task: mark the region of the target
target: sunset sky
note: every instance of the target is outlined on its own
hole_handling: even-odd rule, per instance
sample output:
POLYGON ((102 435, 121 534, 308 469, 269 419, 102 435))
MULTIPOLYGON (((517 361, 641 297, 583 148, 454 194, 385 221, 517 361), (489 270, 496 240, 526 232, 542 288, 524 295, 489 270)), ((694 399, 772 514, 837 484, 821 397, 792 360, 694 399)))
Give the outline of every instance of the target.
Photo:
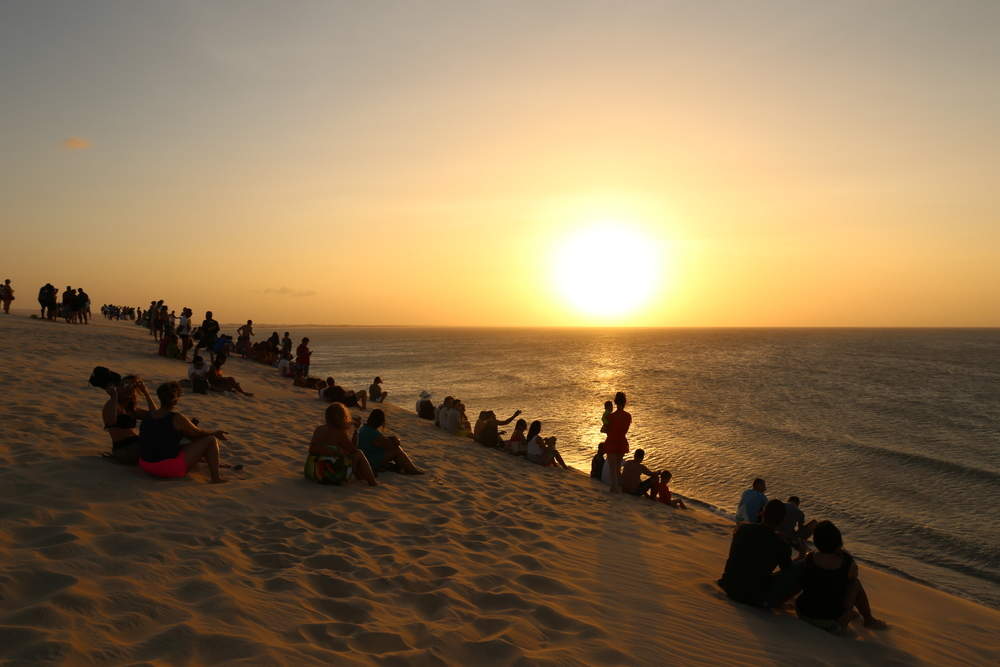
POLYGON ((222 320, 332 324, 745 326, 854 325, 877 326, 1000 326, 1000 2, 474 2, 4 2, 0 7, 0 278, 12 278, 21 307, 32 307, 40 284, 84 286, 94 301, 139 304, 161 297, 174 307, 212 308, 222 320))

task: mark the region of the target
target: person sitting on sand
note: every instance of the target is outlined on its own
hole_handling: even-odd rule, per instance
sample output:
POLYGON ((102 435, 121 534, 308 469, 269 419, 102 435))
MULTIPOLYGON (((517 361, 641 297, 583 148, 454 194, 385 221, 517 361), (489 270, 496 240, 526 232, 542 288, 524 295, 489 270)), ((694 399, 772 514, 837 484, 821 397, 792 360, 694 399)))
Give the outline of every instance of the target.
POLYGON ((885 629, 886 623, 873 616, 867 594, 858 577, 858 567, 854 559, 843 547, 842 534, 830 520, 817 523, 813 533, 813 541, 819 552, 807 554, 800 569, 800 576, 802 592, 796 601, 796 610, 800 618, 820 628, 837 633, 846 631, 851 621, 860 615, 866 628, 885 629))
POLYGON ((198 428, 186 417, 175 411, 182 392, 180 385, 174 381, 159 385, 156 392, 161 406, 148 414, 140 428, 140 449, 139 466, 151 476, 166 478, 183 478, 198 461, 207 461, 212 484, 226 481, 220 476, 220 440, 226 440, 226 432, 221 430, 207 431, 198 428), (188 438, 191 442, 181 445, 183 438, 188 438))
POLYGON ((556 437, 543 438, 540 434, 542 423, 537 420, 531 423, 527 436, 527 459, 534 463, 545 466, 560 466, 564 469, 568 468, 556 448, 556 437))
POLYGON ((511 437, 505 444, 506 451, 510 454, 515 455, 526 455, 526 438, 525 433, 528 426, 526 420, 522 419, 518 419, 516 423, 511 437))
POLYGON ((477 421, 474 431, 474 440, 479 443, 488 446, 498 448, 504 448, 504 443, 499 426, 507 425, 521 414, 521 410, 516 410, 510 417, 505 420, 498 420, 493 410, 491 410, 481 412, 480 417, 477 421))
POLYGON ((800 499, 796 496, 790 496, 785 504, 786 510, 785 518, 778 530, 779 535, 803 556, 810 551, 806 542, 812 534, 817 524, 816 520, 806 522, 804 514, 800 508, 800 499))
POLYGON ((606 446, 607 462, 609 467, 611 480, 611 493, 620 493, 622 489, 621 469, 623 456, 629 451, 629 444, 627 438, 627 434, 631 424, 631 414, 624 410, 626 403, 626 395, 622 392, 617 392, 614 398, 616 410, 607 416, 606 438, 605 442, 606 446))
POLYGON ((352 477, 367 482, 369 486, 377 486, 377 481, 367 458, 357 447, 357 427, 360 423, 360 418, 352 419, 347 407, 340 403, 332 403, 325 410, 325 423, 314 430, 304 468, 304 476, 308 479, 323 484, 342 485, 352 477))
POLYGON ((672 477, 672 473, 668 470, 662 470, 659 474, 659 483, 656 490, 657 497, 660 502, 681 509, 687 509, 685 504, 681 498, 673 496, 669 488, 669 483, 672 477))
MULTIPOLYGON (((123 377, 118 383, 111 381, 104 388, 110 397, 102 409, 102 422, 112 441, 112 456, 119 464, 136 465, 139 459, 139 446, 140 438, 137 430, 138 420, 145 419, 155 410, 156 406, 143 381, 137 376, 132 375, 123 377), (147 408, 143 409, 136 406, 137 393, 141 393, 146 400, 147 408)), ((112 374, 109 380, 116 380, 116 374, 112 374)))
POLYGON ((472 427, 466 414, 466 406, 462 401, 455 399, 449 421, 447 430, 453 434, 472 438, 472 427))
POLYGON ((348 407, 359 407, 363 410, 366 410, 367 400, 367 394, 363 389, 356 392, 352 390, 347 390, 341 386, 337 385, 332 377, 326 378, 326 386, 319 393, 321 398, 329 402, 338 402, 343 404, 348 407))
POLYGON ((385 424, 386 418, 383 410, 376 407, 369 416, 364 426, 359 429, 357 439, 358 447, 364 454, 374 471, 389 469, 387 463, 399 468, 403 473, 412 475, 423 474, 413 463, 401 446, 397 436, 384 436, 380 430, 385 424))
POLYGON ((415 406, 415 412, 419 418, 432 421, 434 420, 436 411, 432 401, 430 392, 423 390, 420 394, 415 406))
POLYGON ((606 445, 602 442, 598 446, 597 452, 592 459, 590 477, 599 481, 602 479, 602 473, 605 466, 606 459, 605 450, 606 445))
POLYGON ((447 420, 452 409, 454 400, 452 396, 446 396, 443 400, 442 404, 437 407, 434 423, 437 427, 444 429, 447 420))
POLYGON ((252 393, 246 392, 235 378, 222 375, 221 369, 225 359, 224 357, 217 357, 211 365, 208 375, 208 381, 211 387, 216 391, 225 391, 238 393, 252 398, 252 393))
POLYGON ((209 387, 208 380, 209 367, 205 362, 203 357, 197 354, 193 357, 192 362, 187 371, 187 377, 191 384, 193 393, 207 393, 209 387))
POLYGON ((384 402, 388 395, 388 392, 383 391, 382 386, 382 380, 380 377, 376 376, 370 386, 368 392, 368 399, 373 402, 380 403, 384 402))
POLYGON ((277 369, 281 377, 293 377, 292 365, 291 360, 291 355, 287 353, 283 353, 277 364, 277 369))
POLYGON ((784 518, 785 506, 780 500, 772 500, 764 507, 762 523, 740 523, 733 536, 723 575, 718 583, 731 599, 747 604, 766 607, 779 607, 799 592, 799 571, 791 559, 791 547, 775 532, 784 518), (780 567, 780 573, 773 573, 776 567, 780 567))
POLYGON ((761 478, 756 478, 753 482, 751 488, 743 492, 739 502, 736 514, 736 521, 739 523, 758 523, 761 519, 761 513, 768 502, 768 498, 765 494, 767 488, 765 480, 761 478))
POLYGON ((631 495, 644 496, 654 500, 658 482, 658 474, 650 470, 642 462, 646 453, 642 449, 638 449, 634 452, 633 459, 624 463, 622 469, 622 487, 624 492, 631 495), (643 480, 642 475, 647 475, 647 479, 643 480))

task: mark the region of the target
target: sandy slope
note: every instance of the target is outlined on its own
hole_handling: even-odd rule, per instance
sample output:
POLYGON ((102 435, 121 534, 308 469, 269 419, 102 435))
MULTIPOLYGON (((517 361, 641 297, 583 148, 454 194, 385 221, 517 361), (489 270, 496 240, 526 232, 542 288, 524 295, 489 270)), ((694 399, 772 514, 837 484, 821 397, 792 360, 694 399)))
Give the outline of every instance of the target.
POLYGON ((29 320, 24 315, 0 317, 0 340, 6 361, 0 379, 0 659, 18 662, 192 664, 236 660, 252 663, 529 664, 910 663, 995 663, 1000 657, 1000 613, 868 568, 862 573, 877 611, 894 626, 890 632, 836 639, 785 614, 769 615, 728 602, 714 588, 728 545, 728 526, 699 511, 680 512, 631 498, 612 498, 580 474, 546 470, 446 435, 400 409, 388 408, 389 424, 429 475, 417 479, 383 473, 381 487, 320 487, 302 479, 301 468, 308 437, 325 407, 306 390, 294 389, 270 369, 233 359, 229 368, 256 397, 185 395, 180 409, 208 426, 232 432, 225 456, 248 467, 225 485, 209 486, 203 469, 184 481, 160 481, 97 458, 109 444, 98 417, 104 394, 85 382, 94 364, 144 375, 151 385, 183 376, 183 364, 155 357, 149 336, 131 325, 100 321, 89 328, 29 320))

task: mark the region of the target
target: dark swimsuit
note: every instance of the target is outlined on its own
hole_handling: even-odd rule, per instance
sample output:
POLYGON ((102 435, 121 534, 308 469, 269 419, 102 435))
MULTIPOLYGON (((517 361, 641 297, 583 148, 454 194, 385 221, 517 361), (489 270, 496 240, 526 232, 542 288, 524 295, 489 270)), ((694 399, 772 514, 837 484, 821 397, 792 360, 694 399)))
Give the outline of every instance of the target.
MULTIPOLYGON (((131 435, 113 442, 112 449, 112 456, 121 463, 134 464, 138 461, 140 435, 131 435)), ((134 414, 124 413, 118 413, 114 423, 104 427, 107 429, 113 428, 134 429, 137 425, 137 419, 134 414)))

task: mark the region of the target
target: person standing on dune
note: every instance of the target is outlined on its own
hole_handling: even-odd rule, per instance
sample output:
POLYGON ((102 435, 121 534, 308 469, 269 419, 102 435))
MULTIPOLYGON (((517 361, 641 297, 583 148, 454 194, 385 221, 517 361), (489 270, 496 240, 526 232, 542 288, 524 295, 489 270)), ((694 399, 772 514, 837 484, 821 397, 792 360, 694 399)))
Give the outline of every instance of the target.
POLYGON ((632 419, 631 414, 624 409, 626 404, 626 395, 622 392, 617 392, 614 398, 615 411, 608 415, 606 431, 605 450, 607 454, 607 461, 611 475, 611 493, 622 493, 621 469, 623 457, 629 450, 629 444, 626 436, 630 427, 632 419))
POLYGON ((9 314, 10 304, 15 299, 14 295, 14 291, 11 284, 11 281, 8 277, 0 287, 0 302, 2 302, 3 311, 5 314, 9 314))

